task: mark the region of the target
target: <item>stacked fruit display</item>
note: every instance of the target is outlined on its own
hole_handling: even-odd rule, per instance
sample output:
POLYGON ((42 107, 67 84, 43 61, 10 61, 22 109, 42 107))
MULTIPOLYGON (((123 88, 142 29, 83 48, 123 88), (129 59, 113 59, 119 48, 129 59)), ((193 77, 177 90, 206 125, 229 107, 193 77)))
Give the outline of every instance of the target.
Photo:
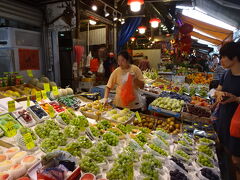
POLYGON ((1 95, 5 97, 10 97, 14 99, 17 99, 22 97, 21 93, 19 91, 13 90, 7 90, 3 91, 0 91, 0 95, 1 95))
POLYGON ((102 102, 98 100, 95 101, 91 103, 89 103, 84 106, 80 107, 80 111, 91 118, 91 115, 94 115, 98 117, 102 115, 104 113, 105 113, 111 109, 113 108, 109 105, 104 105, 103 102, 102 102))
POLYGON ((153 106, 169 110, 175 112, 181 112, 182 106, 185 104, 183 100, 172 99, 168 97, 159 97, 159 98, 155 100, 150 104, 153 106))
POLYGON ((30 96, 28 95, 32 96, 36 95, 37 89, 36 88, 24 87, 17 87, 19 88, 25 93, 23 94, 30 96))
POLYGON ((141 120, 138 120, 136 117, 135 120, 133 122, 134 125, 137 126, 142 127, 146 127, 152 130, 156 129, 156 122, 158 119, 157 117, 143 114, 140 114, 141 120))
POLYGON ((32 111, 35 116, 37 116, 39 121, 41 121, 46 118, 48 118, 48 114, 38 105, 33 105, 35 106, 31 106, 29 107, 30 111, 32 111))
POLYGON ((193 95, 192 100, 190 103, 195 105, 205 107, 209 107, 210 105, 207 101, 206 99, 196 96, 194 96, 193 95))
POLYGON ((191 79, 193 84, 209 84, 212 80, 213 77, 212 74, 200 73, 196 73, 194 74, 190 74, 186 77, 189 79, 191 79))
POLYGON ((160 95, 159 97, 168 97, 172 99, 182 100, 186 102, 190 102, 191 101, 191 97, 186 95, 181 95, 177 93, 173 92, 171 92, 163 91, 160 95))
POLYGON ((39 105, 50 115, 53 114, 54 117, 56 115, 56 111, 54 109, 50 104, 46 103, 42 104, 39 105))
POLYGON ((152 69, 150 70, 143 71, 143 76, 145 79, 149 79, 154 80, 158 78, 158 72, 155 70, 152 69))
POLYGON ((76 110, 79 109, 81 102, 78 98, 70 96, 66 96, 58 98, 58 102, 59 102, 68 107, 72 108, 76 110))
POLYGON ((34 122, 34 120, 31 114, 26 110, 20 110, 16 112, 15 112, 17 117, 15 118, 22 118, 22 119, 26 124, 30 124, 30 123, 34 122))
POLYGON ((174 134, 178 134, 180 132, 181 128, 181 126, 179 122, 177 122, 175 118, 171 117, 172 118, 168 118, 165 120, 158 120, 156 123, 156 128, 158 129, 162 129, 168 133, 174 134))
POLYGON ((184 108, 184 112, 187 112, 191 114, 195 115, 199 117, 204 117, 209 118, 211 115, 210 109, 206 108, 205 108, 191 104, 187 104, 187 106, 188 107, 184 108))
POLYGON ((104 117, 107 119, 122 123, 126 123, 127 122, 131 119, 134 118, 134 113, 127 108, 122 109, 124 110, 111 109, 113 110, 107 112, 104 117))
POLYGON ((54 102, 49 102, 49 104, 53 107, 55 111, 59 113, 65 111, 65 107, 64 109, 60 104, 59 106, 59 103, 52 101, 54 102))

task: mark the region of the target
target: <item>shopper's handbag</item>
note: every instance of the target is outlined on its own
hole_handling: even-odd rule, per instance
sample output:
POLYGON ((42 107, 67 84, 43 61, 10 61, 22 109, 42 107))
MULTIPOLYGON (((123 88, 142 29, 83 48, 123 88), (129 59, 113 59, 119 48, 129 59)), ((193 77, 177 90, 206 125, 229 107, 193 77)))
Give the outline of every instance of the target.
POLYGON ((136 98, 134 91, 133 82, 133 77, 130 73, 128 76, 128 78, 124 85, 122 86, 121 91, 121 98, 123 106, 128 106, 129 104, 129 103, 133 102, 136 98))
POLYGON ((230 126, 230 135, 233 137, 240 138, 240 106, 239 104, 232 118, 230 126))

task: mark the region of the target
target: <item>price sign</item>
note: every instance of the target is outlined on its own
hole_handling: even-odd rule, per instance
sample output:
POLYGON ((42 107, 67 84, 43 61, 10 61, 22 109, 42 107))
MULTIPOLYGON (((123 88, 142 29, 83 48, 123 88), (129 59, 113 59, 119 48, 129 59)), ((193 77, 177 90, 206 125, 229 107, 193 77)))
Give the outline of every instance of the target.
POLYGON ((12 112, 16 110, 15 103, 15 101, 8 101, 8 112, 12 112))
POLYGON ((29 77, 33 77, 33 73, 32 70, 27 70, 27 73, 29 77))
POLYGON ((37 91, 36 94, 36 101, 41 101, 42 99, 41 95, 41 91, 37 91))
POLYGON ((14 122, 8 121, 10 122, 7 122, 4 126, 6 130, 6 135, 9 137, 15 136, 16 134, 16 130, 14 126, 15 126, 14 122))
POLYGON ((84 126, 84 121, 82 120, 81 119, 79 123, 80 129, 80 131, 85 131, 86 128, 84 126))
POLYGON ((30 96, 27 96, 27 107, 31 106, 30 105, 30 96))
POLYGON ((24 142, 26 146, 27 150, 28 148, 29 150, 34 148, 35 146, 31 133, 27 133, 23 135, 24 142))
POLYGON ((53 108, 50 104, 49 107, 49 114, 52 119, 55 115, 55 113, 53 108))
POLYGON ((43 99, 47 99, 47 97, 46 90, 42 90, 41 92, 43 99))
POLYGON ((55 96, 59 95, 59 92, 57 86, 53 86, 52 88, 53 92, 54 97, 55 96))
POLYGON ((49 83, 44 83, 44 89, 47 93, 48 92, 50 91, 50 87, 49 83))
POLYGON ((139 122, 141 122, 141 118, 138 112, 138 111, 135 113, 137 118, 139 122))

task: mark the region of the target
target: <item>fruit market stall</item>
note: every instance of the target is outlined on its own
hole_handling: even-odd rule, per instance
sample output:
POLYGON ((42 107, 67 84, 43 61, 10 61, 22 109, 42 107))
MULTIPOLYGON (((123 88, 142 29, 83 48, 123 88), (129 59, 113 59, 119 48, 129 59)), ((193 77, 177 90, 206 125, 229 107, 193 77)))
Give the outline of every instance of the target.
POLYGON ((5 101, 0 119, 1 134, 0 149, 0 177, 3 179, 16 179, 24 177, 33 179, 47 177, 54 180, 53 174, 60 171, 63 173, 57 174, 57 179, 109 179, 203 179, 205 178, 220 179, 218 163, 214 147, 214 132, 211 125, 202 122, 186 121, 181 120, 182 113, 187 109, 190 114, 193 112, 199 113, 199 111, 188 110, 193 106, 204 108, 208 107, 207 101, 198 97, 192 97, 175 92, 163 91, 159 94, 159 98, 152 102, 151 106, 162 111, 168 111, 170 117, 156 116, 133 112, 128 109, 121 110, 110 106, 105 107, 102 102, 98 100, 94 101, 87 100, 78 95, 74 95, 72 89, 59 89, 51 88, 46 94, 42 94, 29 103, 28 98, 17 103, 12 99, 5 101), (174 113, 179 115, 174 117, 174 113), (52 161, 56 163, 49 163, 52 161))

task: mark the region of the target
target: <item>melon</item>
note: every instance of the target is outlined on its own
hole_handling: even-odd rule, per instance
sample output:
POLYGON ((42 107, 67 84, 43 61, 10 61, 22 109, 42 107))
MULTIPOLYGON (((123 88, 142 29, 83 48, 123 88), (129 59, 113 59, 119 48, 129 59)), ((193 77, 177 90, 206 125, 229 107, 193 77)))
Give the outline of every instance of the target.
POLYGON ((36 86, 40 88, 40 89, 44 89, 44 85, 45 84, 38 82, 36 86))
POLYGON ((49 83, 49 79, 46 77, 41 77, 40 80, 40 82, 47 83, 49 83))
POLYGON ((62 95, 64 96, 68 95, 67 90, 66 89, 62 89, 62 95))
POLYGON ((66 88, 67 93, 68 95, 72 95, 74 93, 72 88, 66 88))
POLYGON ((57 86, 55 82, 52 81, 49 83, 51 87, 56 86, 57 86))
POLYGON ((59 97, 63 96, 63 92, 62 89, 59 89, 59 97))
POLYGON ((33 85, 36 86, 39 81, 37 78, 31 78, 28 83, 33 85))

